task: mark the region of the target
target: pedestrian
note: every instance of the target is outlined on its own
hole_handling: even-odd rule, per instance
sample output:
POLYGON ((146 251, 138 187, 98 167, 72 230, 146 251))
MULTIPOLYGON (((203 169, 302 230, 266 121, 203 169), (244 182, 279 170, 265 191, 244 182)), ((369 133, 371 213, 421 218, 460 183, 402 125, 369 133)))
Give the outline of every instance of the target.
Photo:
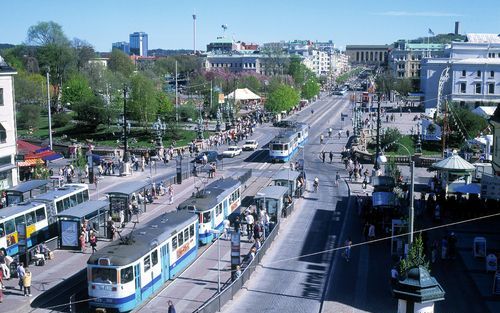
POLYGON ((241 269, 240 265, 237 265, 236 268, 235 275, 235 279, 239 278, 241 275, 241 269))
POLYGON ((340 176, 339 172, 337 170, 335 178, 335 185, 338 187, 339 186, 340 176))
POLYGON ((240 232, 240 224, 241 226, 240 218, 241 217, 237 216, 234 222, 234 228, 235 232, 239 234, 240 232))
POLYGON ((168 313, 176 313, 176 312, 173 302, 170 300, 168 300, 168 313))
POLYGON ((368 231, 368 240, 370 240, 370 241, 374 239, 375 239, 376 235, 375 234, 375 228, 374 224, 370 224, 368 231))
POLYGON ((250 242, 252 241, 252 233, 254 225, 254 219, 252 215, 249 211, 246 211, 245 216, 245 218, 247 226, 247 237, 250 242))
POLYGON ((346 136, 348 139, 350 135, 350 131, 348 130, 346 130, 346 136))
POLYGON ((338 138, 341 139, 342 134, 342 130, 339 130, 338 133, 338 138))
POLYGON ((224 238, 227 239, 229 238, 230 228, 230 222, 226 217, 223 221, 223 226, 224 238))
POLYGON ((329 153, 330 165, 333 161, 333 151, 330 151, 329 153))
POLYGON ((173 204, 174 192, 172 184, 170 184, 168 188, 169 203, 170 205, 173 204))
POLYGON ((17 267, 16 270, 18 278, 19 278, 18 285, 21 291, 23 290, 23 279, 25 275, 24 263, 22 262, 20 262, 17 267))
POLYGON ((322 153, 322 162, 325 163, 326 152, 324 150, 322 153))
POLYGON ((96 248, 97 244, 97 237, 96 237, 94 232, 92 230, 91 233, 89 240, 90 244, 92 248, 92 254, 98 250, 96 248))
POLYGON ((256 241, 260 239, 260 232, 262 231, 260 223, 256 222, 255 224, 254 222, 253 235, 255 241, 256 241))
POLYGON ((25 271, 25 275, 23 277, 22 282, 23 280, 24 296, 28 296, 30 297, 32 296, 31 291, 31 287, 32 275, 28 267, 27 267, 25 271))
POLYGON ((350 258, 351 249, 352 245, 352 242, 350 237, 348 237, 344 244, 345 249, 343 255, 346 261, 349 262, 350 258))
POLYGON ((84 253, 85 253, 86 249, 85 234, 86 233, 82 231, 80 234, 79 239, 81 252, 84 253))
POLYGON ((10 257, 5 255, 5 251, 4 250, 0 250, 0 272, 2 272, 4 278, 6 279, 10 279, 10 270, 8 262, 8 258, 10 258, 10 257))

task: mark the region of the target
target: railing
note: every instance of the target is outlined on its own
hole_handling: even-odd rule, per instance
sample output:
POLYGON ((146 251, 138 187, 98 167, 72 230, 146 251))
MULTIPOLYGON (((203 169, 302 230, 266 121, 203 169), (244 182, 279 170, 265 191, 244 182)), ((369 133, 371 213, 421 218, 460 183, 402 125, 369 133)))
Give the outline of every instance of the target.
POLYGON ((220 294, 216 295, 203 304, 200 308, 194 311, 200 313, 212 313, 220 311, 223 306, 229 301, 232 300, 235 295, 250 278, 256 267, 261 261, 267 251, 277 235, 281 224, 278 222, 271 231, 259 250, 257 252, 253 260, 250 261, 246 259, 243 261, 242 265, 249 261, 249 262, 244 268, 240 277, 231 282, 228 286, 223 289, 220 294))

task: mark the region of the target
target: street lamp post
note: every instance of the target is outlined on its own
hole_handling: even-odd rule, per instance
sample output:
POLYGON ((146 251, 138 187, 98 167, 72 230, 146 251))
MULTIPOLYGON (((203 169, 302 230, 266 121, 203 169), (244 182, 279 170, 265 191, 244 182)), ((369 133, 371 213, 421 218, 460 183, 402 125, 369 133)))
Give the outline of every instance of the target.
POLYGON ((127 99, 128 87, 124 86, 123 91, 124 100, 123 107, 123 143, 124 147, 123 158, 123 164, 121 174, 123 176, 130 175, 130 168, 128 152, 128 140, 127 136, 129 128, 129 124, 127 121, 127 99))
POLYGON ((376 152, 374 168, 375 170, 379 170, 380 169, 380 165, 378 164, 378 160, 380 153, 380 130, 381 126, 380 111, 380 93, 378 96, 377 103, 377 125, 376 148, 376 152))
POLYGON ((211 232, 216 235, 218 235, 217 237, 218 255, 218 293, 222 292, 221 291, 221 286, 220 269, 220 259, 221 261, 220 252, 220 237, 221 233, 220 231, 216 229, 212 229, 211 232))
POLYGON ((48 113, 48 117, 49 137, 49 145, 51 150, 53 149, 52 134, 51 112, 51 108, 50 89, 50 72, 49 74, 50 69, 47 69, 46 75, 47 85, 47 97, 48 113))

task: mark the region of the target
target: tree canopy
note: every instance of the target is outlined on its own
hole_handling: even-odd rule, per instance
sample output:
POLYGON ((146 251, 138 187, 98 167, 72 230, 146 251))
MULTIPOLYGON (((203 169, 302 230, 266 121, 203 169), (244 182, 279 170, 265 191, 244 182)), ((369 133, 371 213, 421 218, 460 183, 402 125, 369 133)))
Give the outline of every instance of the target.
POLYGON ((300 97, 299 92, 292 87, 287 85, 282 84, 269 94, 269 96, 265 104, 265 107, 268 111, 277 113, 278 112, 291 110, 300 101, 300 97))

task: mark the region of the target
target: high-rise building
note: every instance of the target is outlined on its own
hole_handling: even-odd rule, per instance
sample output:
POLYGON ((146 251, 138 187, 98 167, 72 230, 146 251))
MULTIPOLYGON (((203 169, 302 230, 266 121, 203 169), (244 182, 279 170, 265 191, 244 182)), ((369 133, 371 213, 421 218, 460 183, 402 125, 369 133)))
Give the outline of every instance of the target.
POLYGON ((143 32, 135 32, 131 34, 130 35, 130 54, 141 56, 145 57, 148 56, 148 37, 147 33, 143 32))
POLYGON ((130 54, 130 44, 127 42, 123 41, 121 42, 116 42, 112 44, 112 50, 117 49, 124 52, 124 53, 129 54, 130 54))
POLYGON ((15 161, 16 151, 16 138, 17 136, 15 120, 14 80, 14 75, 17 74, 15 70, 7 65, 0 55, 0 189, 3 190, 17 185, 18 179, 18 173, 15 161))

